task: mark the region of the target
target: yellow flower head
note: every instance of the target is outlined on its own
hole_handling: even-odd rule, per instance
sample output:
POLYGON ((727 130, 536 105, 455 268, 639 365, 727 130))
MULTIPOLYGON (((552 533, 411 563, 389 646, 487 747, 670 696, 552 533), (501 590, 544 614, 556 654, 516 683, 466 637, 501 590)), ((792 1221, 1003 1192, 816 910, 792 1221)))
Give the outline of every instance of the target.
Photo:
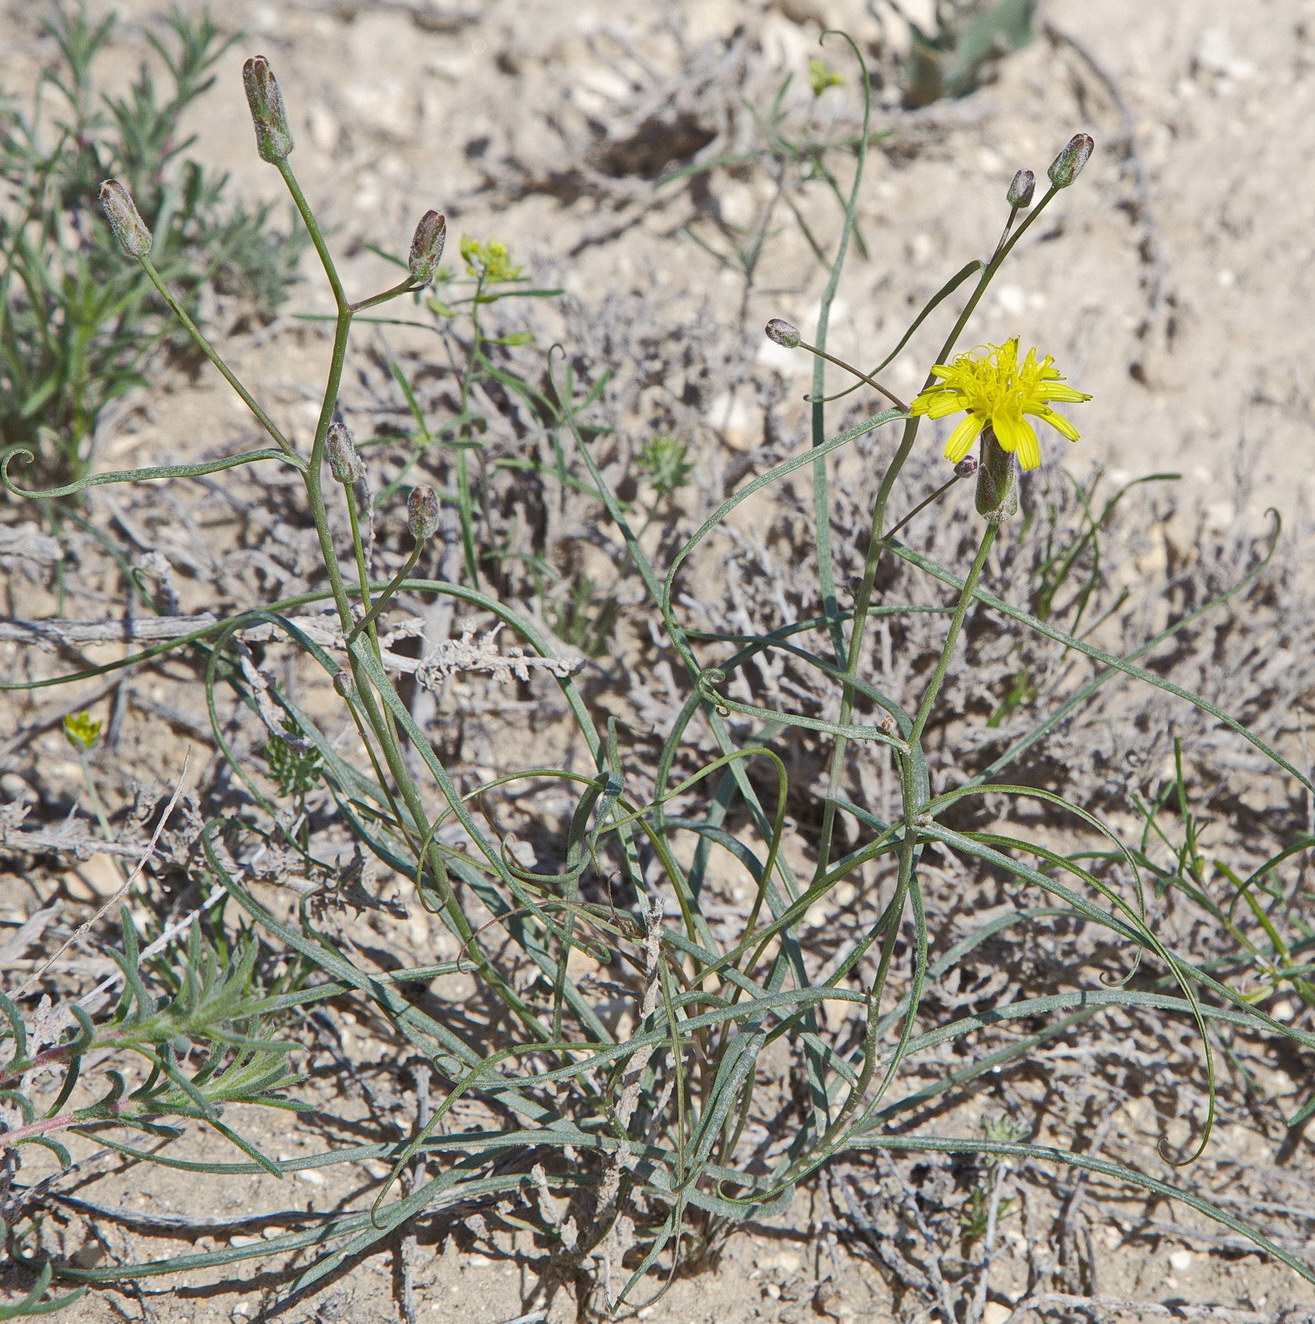
POLYGON ((910 413, 938 419, 963 410, 967 415, 949 437, 944 454, 953 463, 961 461, 985 426, 989 425, 1003 450, 1015 453, 1024 470, 1039 467, 1040 449, 1036 432, 1023 415, 1031 414, 1045 421, 1073 442, 1080 434, 1068 419, 1050 409, 1050 402, 1081 403, 1092 397, 1064 383, 1049 354, 1039 362, 1032 348, 1020 364, 1017 336, 1000 345, 986 345, 957 357, 950 365, 936 364, 931 371, 942 380, 921 392, 911 404, 910 413))

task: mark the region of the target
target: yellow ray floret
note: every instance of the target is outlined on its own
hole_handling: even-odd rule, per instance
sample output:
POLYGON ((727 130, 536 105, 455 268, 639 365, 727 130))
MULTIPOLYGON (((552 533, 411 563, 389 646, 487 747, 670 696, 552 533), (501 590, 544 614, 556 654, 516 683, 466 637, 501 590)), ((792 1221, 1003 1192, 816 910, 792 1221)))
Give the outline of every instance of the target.
POLYGON ((1024 416, 1030 414, 1043 420, 1073 442, 1080 434, 1070 421, 1050 408, 1051 402, 1080 403, 1092 398, 1065 383, 1048 355, 1039 362, 1032 348, 1020 364, 1018 357, 1018 336, 998 345, 986 345, 956 357, 951 364, 935 364, 931 372, 942 379, 919 394, 910 405, 910 413, 938 419, 963 410, 967 414, 948 438, 945 457, 955 464, 965 456, 984 427, 990 425, 1002 449, 1016 454, 1024 470, 1039 467, 1040 449, 1035 430, 1024 416))

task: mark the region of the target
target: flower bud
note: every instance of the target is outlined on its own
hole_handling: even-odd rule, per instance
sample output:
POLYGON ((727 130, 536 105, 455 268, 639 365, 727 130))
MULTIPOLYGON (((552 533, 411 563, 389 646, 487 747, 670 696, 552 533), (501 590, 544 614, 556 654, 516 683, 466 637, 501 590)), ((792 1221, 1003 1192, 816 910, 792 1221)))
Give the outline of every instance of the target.
POLYGON ((272 163, 279 163, 287 158, 294 146, 280 89, 266 56, 253 56, 243 64, 243 79, 246 96, 255 128, 258 153, 262 160, 272 163))
POLYGON ((802 339, 797 328, 785 320, 778 318, 773 318, 766 324, 765 333, 770 340, 786 348, 796 348, 802 343, 802 339))
POLYGON ((407 519, 409 532, 417 542, 425 541, 437 530, 439 522, 439 503, 437 495, 431 487, 423 486, 412 490, 408 497, 408 510, 407 519))
POLYGON ((364 465, 355 447, 352 432, 343 424, 334 420, 329 426, 326 437, 326 448, 329 466, 333 479, 347 486, 365 476, 364 465))
POLYGON ((954 466, 954 472, 957 478, 961 479, 970 476, 976 472, 979 466, 979 462, 976 456, 967 455, 954 466))
POLYGON ((1085 165, 1094 150, 1094 140, 1087 134, 1081 133, 1073 136, 1049 167, 1048 174, 1052 184, 1057 190, 1071 185, 1085 165))
POLYGON ((1029 206, 1032 200, 1035 186, 1035 177, 1032 171, 1023 169, 1016 173, 1007 191, 1007 200, 1010 206, 1016 210, 1029 206))
POLYGON ((982 429, 980 451, 981 457, 975 499, 976 510, 991 523, 997 525, 1016 514, 1018 508, 1017 471, 1014 454, 1001 448, 992 428, 988 425, 982 429))
POLYGON ((145 257, 150 253, 153 241, 150 231, 143 221, 128 190, 117 180, 111 179, 103 182, 99 190, 99 201, 113 231, 115 238, 125 255, 135 258, 145 257))
POLYGON ((338 669, 333 674, 332 683, 336 693, 343 698, 349 698, 353 696, 354 688, 351 675, 346 670, 338 669))
POLYGON ((413 237, 408 262, 408 269, 411 281, 416 285, 427 285, 434 280, 444 250, 446 234, 446 221, 443 215, 431 210, 426 212, 418 224, 413 237))

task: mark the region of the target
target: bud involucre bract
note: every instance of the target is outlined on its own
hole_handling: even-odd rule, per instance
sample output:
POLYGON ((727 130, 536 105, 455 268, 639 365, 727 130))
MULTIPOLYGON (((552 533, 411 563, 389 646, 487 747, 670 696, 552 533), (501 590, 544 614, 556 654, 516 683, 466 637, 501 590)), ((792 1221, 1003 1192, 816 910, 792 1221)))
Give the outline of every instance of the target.
POLYGON ((1048 174, 1052 184, 1057 190, 1070 186, 1086 164, 1094 149, 1094 141, 1089 134, 1080 133, 1073 136, 1049 167, 1048 174))
POLYGON ((264 160, 271 163, 282 162, 291 152, 294 146, 280 89, 266 56, 253 56, 243 64, 243 83, 256 134, 258 154, 264 160))
POLYGON ((117 241, 125 255, 135 258, 141 258, 150 254, 153 241, 151 232, 142 219, 129 192, 119 180, 111 179, 103 182, 99 190, 99 200, 117 241))
POLYGON ((408 269, 411 281, 417 285, 427 285, 434 280, 444 251, 446 232, 446 221, 442 214, 430 210, 425 213, 415 230, 409 254, 408 269))

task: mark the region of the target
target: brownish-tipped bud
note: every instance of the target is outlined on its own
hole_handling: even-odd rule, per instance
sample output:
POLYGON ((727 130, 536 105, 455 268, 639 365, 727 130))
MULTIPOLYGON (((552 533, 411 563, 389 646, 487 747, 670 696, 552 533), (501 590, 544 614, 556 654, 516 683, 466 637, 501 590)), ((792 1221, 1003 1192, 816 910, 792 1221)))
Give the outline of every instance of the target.
POLYGON ((1086 164, 1094 149, 1094 141, 1089 134, 1081 133, 1073 136, 1049 167, 1048 174, 1052 184, 1057 190, 1070 186, 1086 164))
POLYGON ((414 233, 408 261, 408 269, 411 281, 417 285, 427 285, 434 280, 443 254, 446 236, 446 221, 443 215, 430 209, 421 219, 414 233))
POLYGON ((99 201, 113 231, 115 238, 125 255, 135 258, 149 256, 153 241, 151 232, 142 219, 128 190, 117 180, 111 179, 103 182, 99 190, 99 201))
POLYGON ((349 429, 342 423, 335 421, 330 424, 326 436, 326 448, 329 466, 333 478, 341 484, 349 485, 364 477, 365 471, 364 465, 354 445, 354 439, 349 429))
POLYGON ((1035 185, 1035 177, 1033 171, 1023 169, 1016 173, 1007 191, 1007 200, 1012 209, 1016 210, 1027 207, 1032 201, 1035 185))
POLYGON ((280 89, 266 56, 253 56, 243 64, 243 79, 246 96, 255 128, 258 153, 262 160, 272 163, 280 163, 293 151, 293 142, 280 89))
POLYGON ((439 523, 439 503, 437 495, 431 487, 423 486, 412 490, 408 497, 408 528, 414 539, 418 542, 428 539, 437 530, 439 523))
POLYGON ((954 474, 961 479, 970 476, 976 472, 979 466, 979 462, 976 456, 967 455, 954 466, 954 474))
POLYGON ((802 343, 801 335, 795 326, 780 318, 773 318, 766 324, 765 333, 770 340, 786 348, 796 348, 802 343))

